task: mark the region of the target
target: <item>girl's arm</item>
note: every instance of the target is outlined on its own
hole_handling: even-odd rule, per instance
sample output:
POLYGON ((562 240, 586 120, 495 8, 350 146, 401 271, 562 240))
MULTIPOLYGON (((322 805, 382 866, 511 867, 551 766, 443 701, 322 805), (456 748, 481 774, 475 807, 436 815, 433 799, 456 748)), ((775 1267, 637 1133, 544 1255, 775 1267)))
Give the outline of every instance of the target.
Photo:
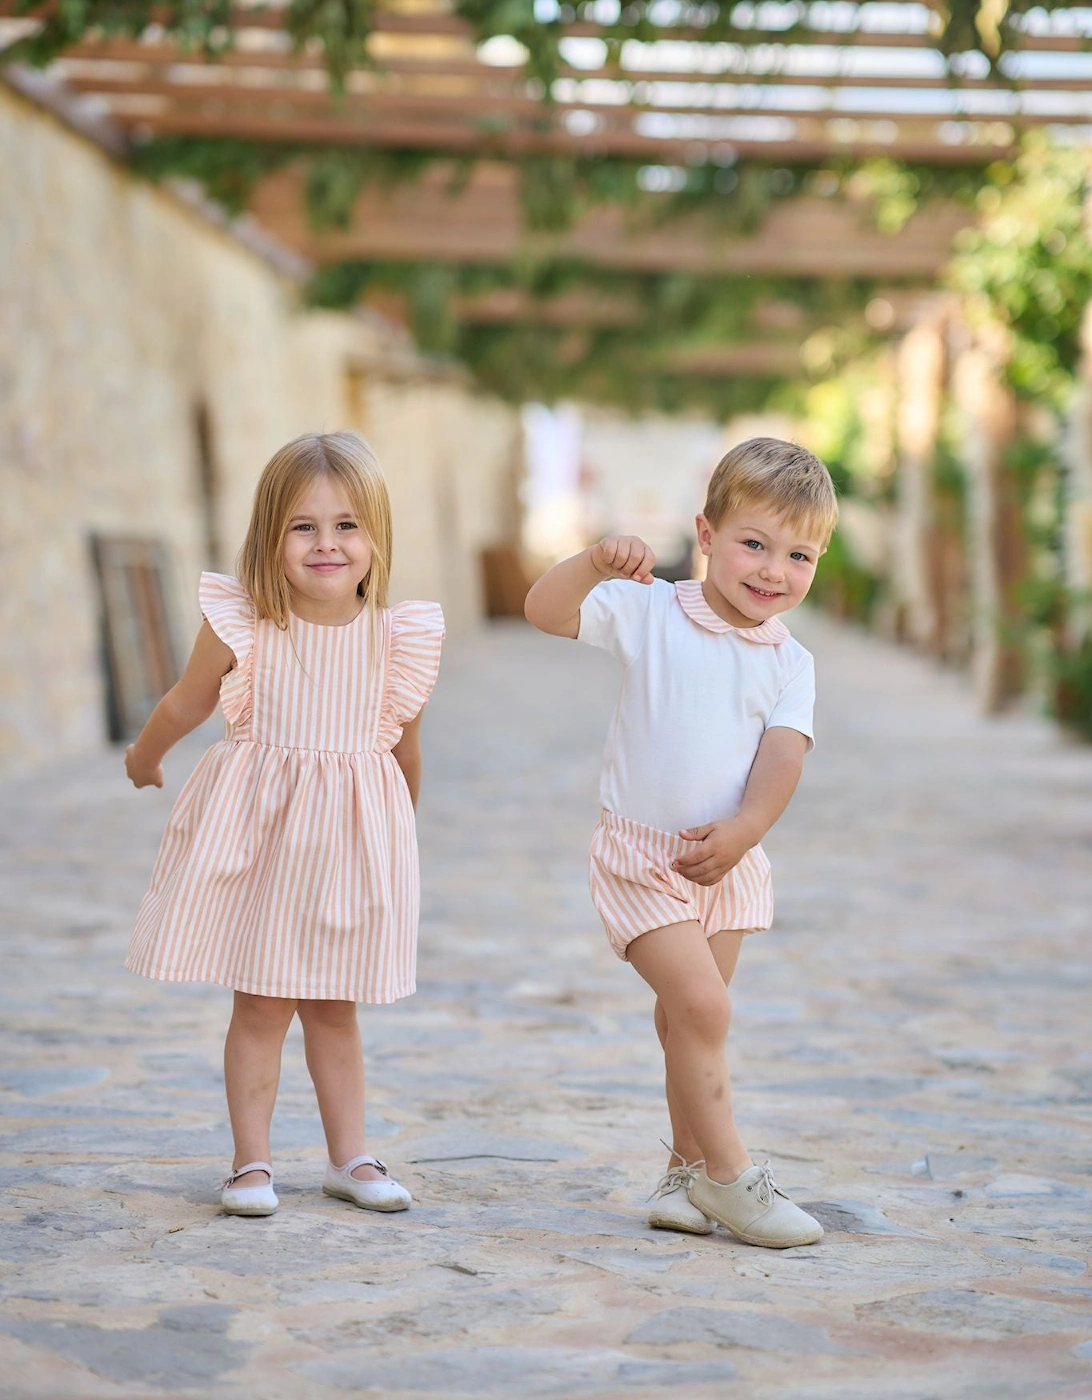
POLYGON ((220 682, 235 662, 234 654, 206 621, 200 629, 191 654, 181 678, 160 700, 134 743, 127 747, 125 757, 127 775, 137 788, 153 785, 161 788, 163 784, 162 759, 169 749, 211 715, 218 701, 220 682))
POLYGON ((655 555, 639 537, 618 536, 604 538, 595 545, 551 568, 529 590, 525 603, 525 616, 536 628, 550 634, 574 639, 578 636, 580 607, 586 597, 597 584, 607 578, 626 578, 645 584, 652 584, 655 555))
POLYGON ((696 842, 694 849, 675 859, 674 868, 687 879, 702 885, 714 885, 741 860, 745 853, 760 842, 786 809, 800 778, 808 743, 805 735, 788 727, 776 726, 765 731, 754 759, 739 812, 735 817, 680 832, 682 838, 696 842))
POLYGON ((391 751, 402 772, 408 787, 413 807, 416 812, 421 780, 420 724, 424 712, 423 708, 415 718, 403 726, 402 736, 391 751))

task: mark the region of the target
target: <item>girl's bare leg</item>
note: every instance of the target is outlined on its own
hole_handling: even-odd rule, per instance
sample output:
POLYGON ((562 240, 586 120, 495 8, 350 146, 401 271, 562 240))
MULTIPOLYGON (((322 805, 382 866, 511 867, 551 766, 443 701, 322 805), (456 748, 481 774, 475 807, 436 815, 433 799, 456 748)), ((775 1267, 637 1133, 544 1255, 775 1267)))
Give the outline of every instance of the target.
POLYGON ((725 1048, 730 1018, 730 1000, 718 963, 702 928, 696 921, 688 921, 645 933, 628 946, 629 961, 656 993, 665 1020, 664 1055, 675 1106, 693 1135, 689 1145, 705 1162, 708 1175, 717 1181, 733 1181, 752 1164, 734 1123, 725 1048))
MULTIPOLYGON (((365 1072, 356 1004, 348 1001, 320 1000, 301 1000, 298 1009, 304 1036, 306 1061, 315 1089, 327 1143, 329 1159, 336 1166, 342 1166, 352 1158, 365 1153, 365 1072)), ((382 1180, 382 1174, 372 1167, 361 1165, 351 1175, 358 1180, 382 1180)))
MULTIPOLYGON (((224 1056, 225 1086, 235 1149, 232 1169, 251 1161, 270 1161, 270 1126, 279 1080, 283 1042, 298 1003, 293 999, 265 997, 235 991, 232 1017, 225 1041, 224 1056)), ((251 1172, 238 1179, 235 1185, 240 1187, 268 1185, 264 1172, 251 1172)))
MULTIPOLYGON (((700 1159, 700 1150, 671 1085, 670 1077, 665 1076, 666 1099, 671 1123, 671 1143, 675 1154, 668 1159, 668 1169, 677 1164, 679 1156, 689 1163, 700 1159)), ((729 986, 736 968, 744 935, 739 931, 722 930, 707 940, 725 986, 729 986)), ((656 1031, 662 1047, 666 1047, 667 1017, 662 1005, 657 998, 654 1016, 656 1031)))

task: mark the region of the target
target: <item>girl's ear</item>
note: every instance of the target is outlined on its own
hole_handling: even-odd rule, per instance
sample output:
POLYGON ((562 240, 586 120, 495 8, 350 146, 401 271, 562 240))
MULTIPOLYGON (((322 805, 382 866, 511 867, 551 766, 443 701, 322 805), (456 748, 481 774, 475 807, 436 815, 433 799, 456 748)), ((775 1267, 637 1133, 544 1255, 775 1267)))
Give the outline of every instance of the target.
POLYGON ((702 514, 698 514, 695 520, 698 542, 700 550, 703 555, 710 556, 712 549, 712 528, 706 517, 702 514))

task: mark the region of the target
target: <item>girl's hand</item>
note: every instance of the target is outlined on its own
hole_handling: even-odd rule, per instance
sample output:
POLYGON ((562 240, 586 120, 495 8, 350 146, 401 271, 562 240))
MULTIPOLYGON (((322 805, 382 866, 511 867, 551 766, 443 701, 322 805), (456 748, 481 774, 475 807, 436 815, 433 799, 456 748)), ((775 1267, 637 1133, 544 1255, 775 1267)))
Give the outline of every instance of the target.
POLYGON ((652 569, 656 561, 654 553, 644 541, 635 536, 611 536, 600 540, 590 551, 591 564, 603 578, 623 578, 650 585, 653 581, 652 569))
POLYGON ((137 790, 147 786, 154 786, 161 789, 164 785, 164 776, 161 764, 151 767, 141 762, 136 753, 136 744, 128 745, 125 751, 125 764, 127 775, 137 790))
POLYGON ((695 842, 694 849, 679 856, 672 862, 672 868, 685 878, 699 885, 710 886, 719 882, 757 842, 753 830, 737 817, 681 831, 680 835, 683 839, 695 842))

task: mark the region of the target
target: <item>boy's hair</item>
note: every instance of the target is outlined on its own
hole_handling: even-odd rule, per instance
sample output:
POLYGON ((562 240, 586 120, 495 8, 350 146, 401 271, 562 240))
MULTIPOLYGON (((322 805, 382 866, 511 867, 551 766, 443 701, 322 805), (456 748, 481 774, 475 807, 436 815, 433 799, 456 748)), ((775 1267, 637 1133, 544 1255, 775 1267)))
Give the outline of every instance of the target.
POLYGON ((310 484, 323 476, 343 492, 353 516, 372 547, 372 563, 357 591, 369 609, 386 607, 392 552, 392 524, 388 491, 375 454, 365 440, 353 431, 303 435, 284 446, 269 460, 258 481, 248 531, 237 560, 237 575, 256 605, 257 616, 271 620, 280 628, 288 628, 290 594, 283 564, 283 546, 291 516, 310 484))
POLYGON ((744 506, 760 504, 770 507, 791 526, 813 528, 823 546, 827 544, 837 524, 838 507, 834 485, 828 470, 816 456, 797 444, 774 438, 752 438, 734 447, 720 460, 710 480, 703 514, 716 530, 727 515, 744 506))

